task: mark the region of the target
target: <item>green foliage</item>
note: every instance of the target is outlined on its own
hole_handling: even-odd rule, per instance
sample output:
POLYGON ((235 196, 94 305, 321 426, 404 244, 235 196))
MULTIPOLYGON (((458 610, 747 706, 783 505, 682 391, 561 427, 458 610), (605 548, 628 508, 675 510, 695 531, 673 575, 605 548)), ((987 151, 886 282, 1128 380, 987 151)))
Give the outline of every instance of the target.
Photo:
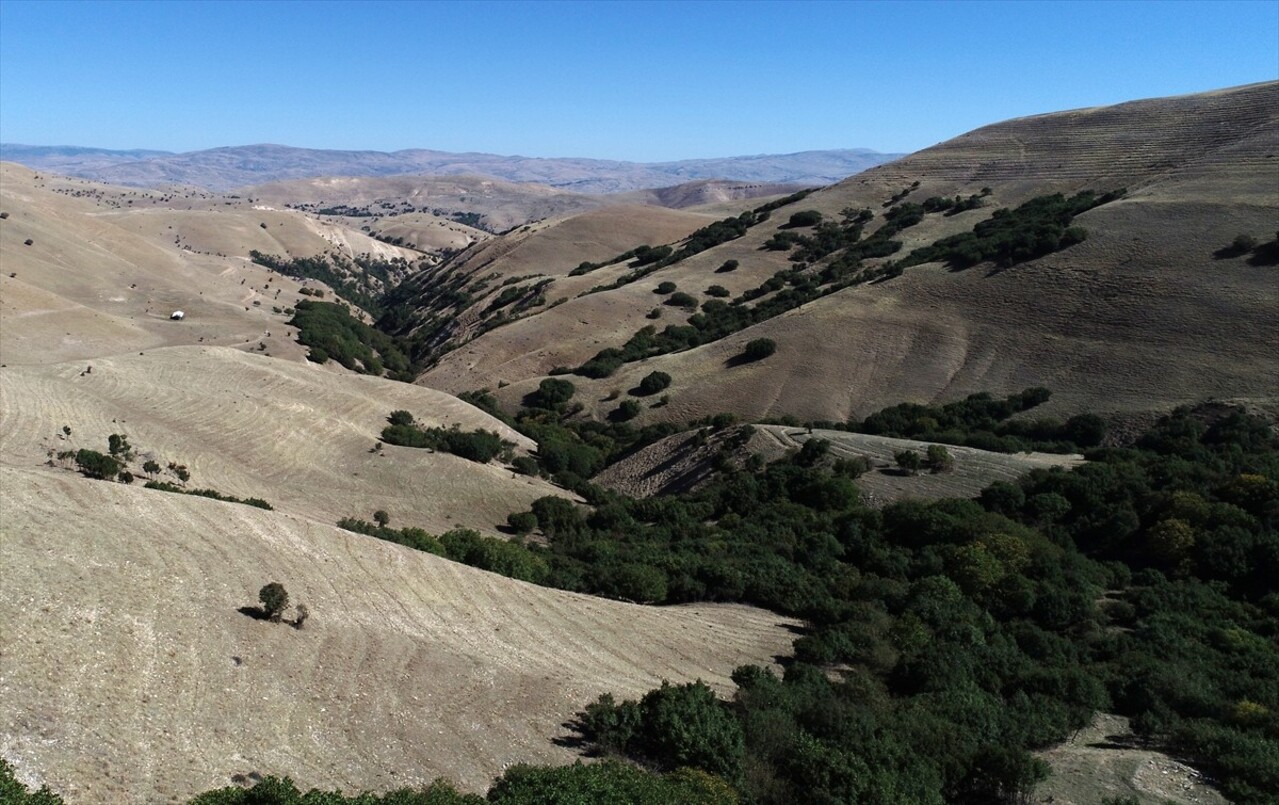
POLYGON ((128 461, 132 458, 133 450, 128 441, 126 436, 119 434, 111 434, 108 439, 109 449, 110 455, 124 461, 128 461))
POLYGON ((493 805, 671 805, 736 805, 740 801, 735 791, 720 778, 688 769, 658 775, 612 759, 597 763, 585 764, 579 761, 570 766, 556 767, 512 766, 491 787, 486 800, 493 805))
POLYGON ((739 266, 739 260, 731 259, 724 262, 721 266, 716 269, 716 273, 729 273, 736 270, 739 266))
POLYGON ((688 293, 676 291, 669 296, 662 304, 690 309, 697 308, 697 299, 688 293))
POLYGON ((462 431, 457 424, 450 428, 422 428, 414 424, 392 424, 383 429, 381 437, 384 442, 401 446, 432 449, 450 453, 480 463, 487 463, 495 458, 511 459, 514 445, 494 432, 482 430, 462 431))
POLYGON ((263 613, 273 622, 280 622, 283 611, 287 608, 289 601, 289 596, 283 585, 277 582, 271 582, 261 588, 257 596, 262 606, 263 613))
POLYGON ((299 328, 298 342, 310 348, 308 358, 321 364, 332 358, 346 368, 366 374, 379 375, 389 372, 395 377, 412 379, 413 370, 402 344, 391 336, 352 317, 345 306, 335 303, 300 301, 296 307, 294 315, 289 324, 299 328))
POLYGON ((187 489, 167 482, 151 480, 145 484, 144 488, 174 493, 198 496, 225 502, 237 503, 247 505, 266 510, 273 510, 273 506, 261 498, 252 497, 248 498, 240 498, 229 495, 225 495, 212 489, 187 489))
POLYGON ((914 475, 918 472, 922 465, 923 461, 918 453, 912 450, 907 450, 894 453, 894 460, 899 469, 909 475, 914 475))
POLYGON ((115 458, 89 449, 79 449, 75 454, 75 461, 80 472, 87 477, 102 480, 112 480, 118 475, 122 468, 122 464, 115 458))
POLYGON ((663 281, 656 286, 653 292, 657 294, 664 295, 672 293, 677 289, 677 285, 673 282, 667 281, 663 281))
POLYGON ((638 416, 642 409, 639 403, 634 400, 624 400, 610 415, 610 419, 617 422, 626 422, 638 416))
POLYGON ((941 473, 953 470, 954 460, 949 451, 943 446, 934 444, 928 446, 924 463, 932 473, 941 473))
POLYGON ((707 296, 718 298, 726 298, 731 295, 727 288, 720 285, 711 285, 704 291, 707 296))
POLYGON ((672 379, 668 373, 660 371, 654 371, 645 376, 640 382, 638 388, 640 395, 645 396, 655 394, 666 389, 671 385, 672 379))
POLYGON ((1061 194, 1037 197, 1013 209, 998 209, 991 218, 975 225, 972 231, 938 240, 930 246, 914 250, 900 263, 901 267, 936 261, 945 262, 955 269, 962 269, 990 260, 1002 268, 1037 258, 1081 242, 1086 236, 1085 230, 1069 226, 1075 216, 1121 197, 1123 190, 1098 195, 1092 191, 1084 191, 1068 198, 1061 194))
POLYGON ((1021 452, 1033 450, 1062 453, 1074 452, 1099 445, 1106 434, 1106 423, 1094 414, 1081 414, 1062 422, 1050 419, 1009 419, 1047 401, 1051 394, 1044 388, 1031 388, 999 400, 986 393, 973 394, 962 400, 938 406, 903 403, 872 414, 860 422, 848 422, 847 429, 858 432, 967 446, 998 452, 1021 452))
POLYGON ((806 210, 792 214, 785 226, 789 228, 806 227, 814 226, 822 222, 823 216, 818 210, 806 210))
POLYGON ((750 361, 756 361, 764 359, 774 354, 776 350, 776 344, 772 339, 764 338, 752 339, 747 343, 742 354, 745 360, 750 361))
POLYGON ((231 786, 202 793, 190 801, 190 805, 485 805, 486 799, 477 795, 462 794, 441 778, 420 789, 399 789, 382 794, 368 793, 345 795, 340 791, 323 791, 315 789, 302 793, 292 779, 267 776, 248 788, 231 786))
POLYGON ((47 786, 43 786, 35 792, 31 792, 27 787, 17 780, 14 768, 6 759, 0 757, 0 803, 7 805, 64 805, 63 799, 51 791, 47 786))
POLYGON ((548 378, 541 381, 537 390, 527 395, 524 402, 529 407, 553 410, 558 410, 572 398, 575 393, 576 389, 572 382, 555 378, 548 378))
MULTIPOLYGON (((252 250, 249 256, 254 262, 293 278, 319 280, 333 288, 335 293, 376 317, 384 312, 381 296, 393 283, 395 279, 409 271, 409 264, 401 258, 387 261, 365 255, 349 258, 336 254, 288 259, 252 250)), ((312 293, 318 297, 323 293, 312 293)))

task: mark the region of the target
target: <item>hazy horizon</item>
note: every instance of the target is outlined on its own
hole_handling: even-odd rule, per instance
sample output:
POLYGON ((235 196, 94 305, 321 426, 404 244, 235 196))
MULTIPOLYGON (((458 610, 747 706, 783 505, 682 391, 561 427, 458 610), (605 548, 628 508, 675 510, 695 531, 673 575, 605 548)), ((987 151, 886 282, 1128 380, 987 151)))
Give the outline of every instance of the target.
POLYGON ((395 151, 412 149, 647 162, 853 148, 892 153, 915 151, 985 124, 1014 117, 1223 88, 1279 78, 1279 4, 1268 2, 798 3, 243 3, 31 2, 8 0, 0 5, 0 142, 182 152, 246 144, 276 143, 309 149, 395 151))

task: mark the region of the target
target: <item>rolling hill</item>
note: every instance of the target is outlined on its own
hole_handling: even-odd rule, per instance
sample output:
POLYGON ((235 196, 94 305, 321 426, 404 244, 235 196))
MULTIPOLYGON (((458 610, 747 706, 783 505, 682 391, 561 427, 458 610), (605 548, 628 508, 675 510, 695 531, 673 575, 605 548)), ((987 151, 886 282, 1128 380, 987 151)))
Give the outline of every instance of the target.
MULTIPOLYGON (((978 391, 1005 393, 1040 384, 1056 392, 1047 412, 1159 410, 1208 397, 1272 399, 1279 384, 1279 290, 1274 266, 1219 252, 1241 233, 1268 241, 1279 207, 1279 84, 1268 83, 1203 94, 1038 116, 992 125, 813 193, 732 239, 612 289, 587 294, 558 279, 544 292, 550 298, 568 295, 566 303, 485 334, 440 359, 418 382, 454 392, 502 385, 498 399, 512 406, 555 366, 575 367, 606 347, 618 348, 643 326, 683 325, 690 315, 652 292, 660 282, 670 282, 702 304, 712 283, 727 289, 730 301, 782 271, 793 281, 817 274, 842 252, 799 265, 764 245, 781 233, 812 234, 811 227, 786 228, 791 213, 813 209, 836 223, 844 210, 870 209, 869 238, 884 223, 886 210, 931 199, 975 198, 979 206, 955 214, 929 213, 898 234, 900 253, 862 261, 872 271, 948 236, 967 232, 995 212, 1050 194, 1127 189, 1122 198, 1079 214, 1073 223, 1087 231, 1084 242, 1007 268, 988 263, 960 271, 935 261, 907 268, 901 276, 823 288, 802 305, 695 348, 628 363, 605 379, 573 378, 589 416, 611 411, 610 392, 633 387, 646 374, 659 369, 673 376, 669 405, 644 413, 639 421, 684 421, 727 410, 749 419, 788 414, 803 420, 845 420, 897 402, 951 400, 978 391), (737 363, 745 343, 758 337, 776 341, 777 355, 758 363, 737 363), (731 259, 741 266, 729 274, 716 271, 731 259)), ((641 273, 621 265, 586 275, 599 284, 641 273)))

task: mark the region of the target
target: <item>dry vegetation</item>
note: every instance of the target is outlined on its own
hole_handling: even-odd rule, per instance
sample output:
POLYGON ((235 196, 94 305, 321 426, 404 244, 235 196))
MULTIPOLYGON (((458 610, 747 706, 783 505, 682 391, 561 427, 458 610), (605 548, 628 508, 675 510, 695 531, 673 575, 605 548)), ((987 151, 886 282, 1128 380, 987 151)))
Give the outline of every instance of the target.
MULTIPOLYGON (((676 378, 671 404, 642 418, 684 421, 728 408, 747 419, 787 413, 803 419, 844 420, 902 400, 950 400, 978 391, 1001 393, 1041 384, 1057 392, 1047 413, 1144 410, 1210 397, 1268 397, 1279 387, 1279 287, 1272 267, 1212 256, 1239 232, 1271 233, 1279 203, 1279 85, 1272 83, 1207 94, 1035 117, 996 124, 816 192, 794 208, 815 209, 832 219, 849 206, 882 212, 882 203, 918 180, 910 200, 994 190, 985 207, 949 217, 934 214, 902 233, 903 252, 970 228, 993 211, 1045 193, 1127 187, 1127 197, 1078 216, 1089 238, 1066 250, 996 273, 987 265, 955 273, 932 263, 883 283, 851 287, 709 345, 623 367, 614 377, 581 383, 590 414, 604 413, 594 401, 658 368, 676 378), (748 340, 774 338, 779 353, 767 361, 734 368, 727 363, 748 340)), ((498 396, 511 405, 539 381, 517 373, 579 363, 605 346, 618 346, 643 325, 681 323, 688 315, 669 307, 652 323, 642 318, 659 300, 650 291, 665 280, 705 302, 704 288, 718 282, 736 296, 790 265, 784 253, 759 250, 792 210, 787 207, 745 236, 672 265, 630 286, 577 298, 516 328, 494 329, 423 377, 422 382, 455 391, 513 383, 498 396), (588 322, 590 331, 560 336, 576 322, 588 322), (733 273, 714 272, 729 258, 741 262, 733 273), (563 344, 551 355, 547 342, 563 344)))
POLYGON ((23 779, 48 783, 73 803, 174 802, 249 773, 292 775, 306 785, 380 790, 427 782, 442 775, 478 791, 514 762, 565 763, 577 753, 553 741, 573 734, 564 724, 588 701, 605 691, 635 696, 665 679, 686 681, 701 677, 723 691, 736 664, 769 661, 794 639, 783 619, 749 607, 708 605, 657 609, 619 603, 527 585, 341 530, 306 517, 80 479, 50 470, 0 468, 4 529, 0 605, 0 755, 14 763, 23 779), (301 631, 247 617, 236 609, 255 604, 258 587, 272 579, 284 583, 293 601, 305 602, 312 615, 301 631))

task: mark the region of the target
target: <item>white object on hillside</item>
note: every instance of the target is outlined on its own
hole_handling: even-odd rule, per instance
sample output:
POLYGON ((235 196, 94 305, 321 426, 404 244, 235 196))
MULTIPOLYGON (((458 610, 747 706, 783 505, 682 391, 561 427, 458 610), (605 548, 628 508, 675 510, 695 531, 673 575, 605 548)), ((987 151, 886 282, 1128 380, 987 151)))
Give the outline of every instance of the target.
POLYGON ((170 317, 171 320, 179 321, 184 320, 185 314, 182 310, 177 310, 172 313, 170 317))

